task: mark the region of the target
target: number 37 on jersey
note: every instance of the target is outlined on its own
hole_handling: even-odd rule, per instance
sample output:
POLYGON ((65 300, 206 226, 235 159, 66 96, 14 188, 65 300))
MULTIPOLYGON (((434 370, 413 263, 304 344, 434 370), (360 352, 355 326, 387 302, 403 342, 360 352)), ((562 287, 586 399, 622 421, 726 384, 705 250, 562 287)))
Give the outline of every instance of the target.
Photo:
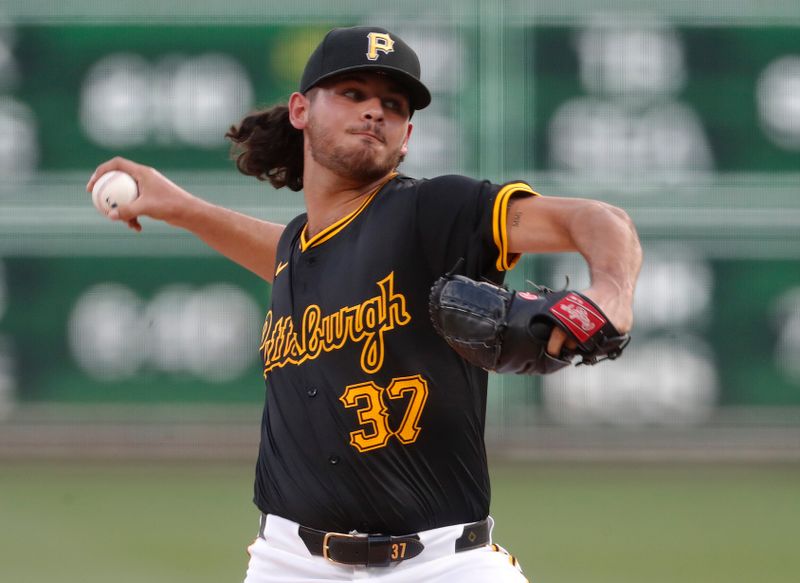
POLYGON ((357 417, 361 428, 350 433, 350 444, 360 452, 366 452, 385 447, 393 436, 404 445, 412 444, 419 436, 420 428, 418 423, 428 396, 428 384, 421 375, 394 378, 387 387, 381 387, 371 381, 347 386, 339 399, 346 408, 356 408, 357 417), (391 400, 407 399, 407 405, 401 421, 395 428, 391 427, 386 399, 391 400))

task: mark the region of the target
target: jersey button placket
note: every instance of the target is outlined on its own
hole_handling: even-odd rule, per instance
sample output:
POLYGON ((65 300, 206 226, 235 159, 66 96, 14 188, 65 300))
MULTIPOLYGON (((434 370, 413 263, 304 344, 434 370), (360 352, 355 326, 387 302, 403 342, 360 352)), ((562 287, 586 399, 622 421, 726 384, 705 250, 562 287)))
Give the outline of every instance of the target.
POLYGON ((332 456, 329 456, 328 460, 331 465, 336 465, 339 463, 340 459, 339 457, 335 455, 330 455, 332 456))
POLYGON ((309 387, 307 390, 307 394, 309 398, 312 398, 316 396, 318 392, 316 388, 314 387, 309 387))
POLYGON ((303 293, 307 293, 311 290, 314 290, 316 285, 313 278, 306 270, 314 268, 318 258, 313 254, 315 250, 309 250, 304 253, 301 260, 302 266, 298 280, 301 289, 303 293))

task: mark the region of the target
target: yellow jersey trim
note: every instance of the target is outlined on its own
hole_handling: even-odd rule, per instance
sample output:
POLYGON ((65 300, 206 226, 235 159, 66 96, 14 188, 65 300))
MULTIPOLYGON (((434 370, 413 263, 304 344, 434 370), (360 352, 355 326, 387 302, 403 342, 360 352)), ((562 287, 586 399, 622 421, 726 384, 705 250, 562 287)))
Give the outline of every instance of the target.
POLYGON ((288 262, 279 262, 279 263, 275 271, 274 275, 275 279, 288 265, 288 262))
POLYGON ((312 247, 317 246, 327 241, 339 233, 348 225, 365 209, 378 193, 387 183, 398 175, 398 172, 393 172, 370 193, 358 208, 327 227, 309 239, 307 237, 308 222, 305 224, 301 232, 300 239, 300 245, 301 253, 312 247))
POLYGON ((496 261, 496 267, 498 271, 507 271, 513 268, 519 260, 520 254, 509 254, 508 247, 507 216, 508 208, 508 204, 512 196, 517 193, 525 193, 535 196, 540 196, 540 194, 534 191, 527 183, 515 182, 503 186, 495 198, 493 210, 493 238, 498 250, 498 257, 496 261))

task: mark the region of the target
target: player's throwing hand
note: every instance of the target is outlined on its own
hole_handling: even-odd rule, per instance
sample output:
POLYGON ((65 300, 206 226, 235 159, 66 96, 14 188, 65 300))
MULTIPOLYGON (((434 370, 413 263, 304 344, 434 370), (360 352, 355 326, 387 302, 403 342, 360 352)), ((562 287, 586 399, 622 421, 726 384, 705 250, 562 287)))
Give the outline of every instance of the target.
POLYGON ((95 184, 103 175, 110 171, 117 170, 129 174, 137 183, 139 196, 129 204, 121 204, 107 214, 110 219, 126 222, 131 229, 141 232, 142 228, 138 218, 144 216, 163 221, 175 226, 181 226, 181 218, 187 211, 190 205, 198 199, 172 182, 152 167, 142 165, 121 157, 116 157, 99 165, 90 178, 86 186, 87 192, 92 192, 95 184))

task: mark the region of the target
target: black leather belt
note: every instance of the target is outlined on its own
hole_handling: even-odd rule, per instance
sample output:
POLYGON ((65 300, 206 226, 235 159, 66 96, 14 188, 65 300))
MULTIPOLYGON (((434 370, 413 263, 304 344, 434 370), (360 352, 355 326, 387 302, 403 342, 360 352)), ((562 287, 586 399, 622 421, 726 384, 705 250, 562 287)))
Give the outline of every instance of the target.
MULTIPOLYGON (((402 536, 370 535, 356 535, 322 531, 299 525, 298 534, 312 555, 321 556, 335 563, 373 567, 382 566, 413 558, 420 554, 425 547, 417 534, 402 536)), ((454 552, 466 551, 486 545, 490 541, 489 523, 487 519, 465 526, 462 535, 455 541, 454 552)))

